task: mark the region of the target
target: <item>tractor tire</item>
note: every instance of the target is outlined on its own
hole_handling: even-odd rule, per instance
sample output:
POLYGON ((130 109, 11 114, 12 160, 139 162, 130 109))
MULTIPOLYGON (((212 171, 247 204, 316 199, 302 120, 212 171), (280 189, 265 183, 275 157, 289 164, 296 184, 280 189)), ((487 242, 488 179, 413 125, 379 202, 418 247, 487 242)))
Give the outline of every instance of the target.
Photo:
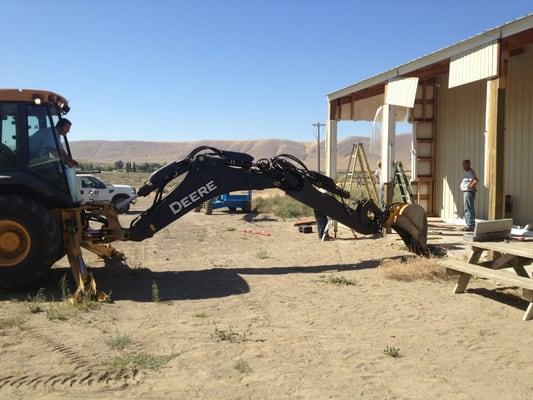
POLYGON ((210 200, 208 200, 205 204, 205 215, 212 215, 212 204, 210 200))
POLYGON ((250 213, 252 209, 252 206, 250 201, 247 201, 244 205, 242 209, 243 213, 250 213))
POLYGON ((128 198, 128 196, 124 195, 118 195, 114 197, 111 202, 115 208, 120 213, 127 213, 130 209, 130 204, 132 203, 129 203, 119 209, 117 205, 120 202, 128 198))
POLYGON ((57 259, 61 258, 64 254, 61 232, 57 223, 51 216, 45 207, 29 198, 24 198, 17 195, 0 196, 0 288, 13 288, 25 286, 35 282, 48 271, 57 259))

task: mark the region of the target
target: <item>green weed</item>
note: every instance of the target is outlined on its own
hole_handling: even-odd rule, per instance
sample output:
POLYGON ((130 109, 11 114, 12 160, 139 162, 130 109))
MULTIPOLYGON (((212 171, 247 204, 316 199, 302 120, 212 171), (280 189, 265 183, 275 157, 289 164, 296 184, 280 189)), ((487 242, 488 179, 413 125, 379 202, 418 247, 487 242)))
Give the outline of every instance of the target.
POLYGON ((30 313, 35 314, 35 313, 39 313, 44 311, 44 304, 47 300, 47 299, 44 288, 40 288, 35 295, 36 296, 32 296, 28 295, 26 302, 26 305, 30 313))
POLYGON ((54 303, 50 303, 46 309, 46 314, 47 318, 51 321, 57 321, 55 320, 63 321, 68 319, 72 314, 65 305, 65 304, 60 303, 58 304, 54 303))
POLYGON ((111 338, 110 340, 106 341, 106 343, 111 349, 116 350, 122 350, 132 343, 131 339, 126 335, 118 335, 116 336, 111 338))
POLYGON ((339 286, 356 286, 357 284, 355 280, 346 278, 342 276, 336 276, 330 275, 321 280, 321 282, 332 284, 339 286))
POLYGON ((249 336, 250 332, 239 333, 234 331, 230 328, 229 330, 220 330, 215 324, 215 329, 211 336, 214 340, 219 341, 227 341, 231 343, 242 343, 247 341, 249 336))
POLYGON ((71 296, 71 294, 68 281, 67 274, 64 274, 60 280, 58 284, 61 292, 61 298, 63 301, 67 301, 71 296))
POLYGON ((234 363, 233 368, 243 374, 248 374, 252 372, 253 372, 251 368, 247 362, 241 359, 239 359, 234 363))
POLYGON ((12 328, 17 328, 22 329, 24 328, 25 320, 20 314, 16 316, 5 318, 1 318, 0 321, 0 330, 2 330, 12 328))
POLYGON ((270 258, 270 257, 267 251, 263 249, 259 249, 256 254, 256 258, 261 259, 266 259, 270 258))
POLYGON ((167 355, 155 355, 141 352, 139 353, 129 353, 122 355, 117 355, 108 360, 106 364, 107 371, 115 376, 121 376, 126 372, 133 369, 146 370, 158 370, 175 358, 179 356, 179 353, 171 353, 167 355))
POLYGON ((388 346, 382 350, 383 353, 389 356, 394 358, 398 358, 401 357, 400 353, 400 349, 392 346, 388 346))

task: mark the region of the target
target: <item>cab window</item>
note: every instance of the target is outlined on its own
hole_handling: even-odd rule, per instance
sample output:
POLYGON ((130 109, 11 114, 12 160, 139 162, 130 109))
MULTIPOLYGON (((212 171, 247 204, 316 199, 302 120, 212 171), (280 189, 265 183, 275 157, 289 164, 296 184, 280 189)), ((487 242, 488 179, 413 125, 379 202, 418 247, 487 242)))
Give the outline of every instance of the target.
POLYGON ((61 153, 48 109, 46 106, 29 105, 26 107, 27 115, 26 121, 28 132, 29 154, 29 161, 28 165, 31 172, 63 188, 66 188, 66 182, 63 173, 63 169, 61 159, 61 153))
POLYGON ((93 183, 89 177, 81 177, 81 184, 82 188, 95 188, 94 184, 93 183))
POLYGON ((93 187, 100 189, 105 189, 106 187, 106 186, 103 182, 96 178, 92 177, 90 177, 90 178, 95 186, 93 187))
POLYGON ((14 169, 19 166, 19 139, 17 135, 17 121, 18 123, 17 106, 15 103, 0 103, 0 171, 14 169))
POLYGON ((82 188, 106 189, 106 186, 104 183, 97 179, 93 177, 81 177, 81 182, 82 188))
POLYGON ((29 148, 30 166, 34 164, 44 163, 52 161, 59 160, 59 153, 55 134, 46 107, 40 106, 27 106, 27 122, 29 142, 29 148))

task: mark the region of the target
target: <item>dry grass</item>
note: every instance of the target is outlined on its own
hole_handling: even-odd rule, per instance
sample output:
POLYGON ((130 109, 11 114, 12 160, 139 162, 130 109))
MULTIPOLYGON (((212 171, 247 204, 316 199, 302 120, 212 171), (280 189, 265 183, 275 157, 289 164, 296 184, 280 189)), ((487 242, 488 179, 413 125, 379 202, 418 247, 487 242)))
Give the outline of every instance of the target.
POLYGON ((318 281, 320 282, 332 284, 339 286, 356 286, 357 282, 353 279, 349 279, 343 276, 336 276, 330 275, 326 277, 321 276, 321 280, 318 281))
POLYGON ((175 358, 179 356, 179 353, 171 353, 167 355, 155 355, 142 352, 140 353, 127 353, 120 355, 116 355, 109 359, 106 364, 108 372, 114 376, 117 377, 124 375, 127 371, 134 370, 153 370, 158 371, 165 365, 175 358))
POLYGON ((276 194, 276 195, 269 197, 253 197, 252 205, 253 210, 261 214, 270 213, 275 215, 284 219, 291 218, 297 218, 303 216, 308 216, 313 215, 313 210, 307 206, 285 195, 276 194))
POLYGON ((429 280, 431 281, 446 280, 450 279, 445 268, 437 264, 432 258, 414 257, 403 257, 402 259, 394 260, 389 259, 382 262, 379 269, 380 273, 386 278, 402 281, 429 280))
POLYGON ((133 186, 137 189, 144 184, 146 180, 150 175, 150 173, 142 172, 133 172, 111 171, 102 171, 101 173, 96 175, 98 177, 104 180, 108 183, 115 184, 123 184, 133 186))

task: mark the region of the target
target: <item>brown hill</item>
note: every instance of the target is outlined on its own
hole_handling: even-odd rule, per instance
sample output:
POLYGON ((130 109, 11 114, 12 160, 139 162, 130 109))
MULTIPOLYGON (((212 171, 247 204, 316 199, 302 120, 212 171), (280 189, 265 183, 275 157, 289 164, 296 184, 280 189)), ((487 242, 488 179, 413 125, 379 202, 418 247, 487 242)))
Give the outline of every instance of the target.
MULTIPOLYGON (((257 159, 283 153, 289 153, 299 158, 311 168, 316 169, 317 145, 313 142, 298 142, 280 139, 267 139, 263 140, 235 141, 222 141, 210 140, 187 142, 156 142, 134 141, 75 141, 71 143, 72 152, 76 160, 106 163, 112 163, 116 160, 142 162, 155 162, 162 163, 182 159, 196 147, 206 145, 227 150, 249 153, 257 159)), ((338 142, 338 169, 346 169, 353 143, 363 142, 372 169, 379 158, 369 154, 369 137, 350 136, 338 142)), ((411 158, 409 154, 411 138, 411 134, 399 134, 396 138, 396 159, 406 162, 411 158)), ((322 143, 322 169, 324 164, 324 143, 322 143)))

